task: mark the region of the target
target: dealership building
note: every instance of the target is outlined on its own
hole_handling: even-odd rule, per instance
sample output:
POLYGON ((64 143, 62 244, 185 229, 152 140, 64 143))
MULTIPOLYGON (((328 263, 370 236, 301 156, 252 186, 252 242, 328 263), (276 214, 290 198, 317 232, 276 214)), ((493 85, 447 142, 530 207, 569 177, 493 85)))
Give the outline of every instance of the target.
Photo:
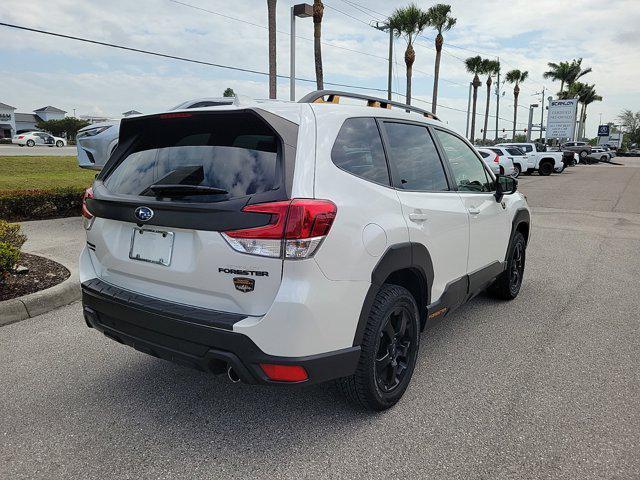
POLYGON ((17 133, 21 133, 27 131, 37 130, 36 124, 41 121, 55 120, 59 120, 65 117, 66 112, 53 106, 47 106, 36 110, 32 113, 15 113, 16 108, 0 102, 0 139, 5 138, 11 138, 17 133))

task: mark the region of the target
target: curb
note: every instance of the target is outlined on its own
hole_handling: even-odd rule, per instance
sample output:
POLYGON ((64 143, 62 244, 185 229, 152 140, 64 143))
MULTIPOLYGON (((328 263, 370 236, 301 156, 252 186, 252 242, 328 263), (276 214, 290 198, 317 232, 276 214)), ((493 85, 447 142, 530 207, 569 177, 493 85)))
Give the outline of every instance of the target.
POLYGON ((6 325, 28 319, 74 302, 81 298, 81 292, 78 272, 70 269, 71 273, 70 277, 59 284, 52 287, 17 298, 0 302, 0 327, 6 325))

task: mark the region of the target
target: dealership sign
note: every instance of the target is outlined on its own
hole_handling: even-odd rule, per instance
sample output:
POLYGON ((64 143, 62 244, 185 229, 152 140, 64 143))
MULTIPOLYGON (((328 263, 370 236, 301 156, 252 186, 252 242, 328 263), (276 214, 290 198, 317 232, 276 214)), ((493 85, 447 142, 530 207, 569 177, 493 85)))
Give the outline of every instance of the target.
POLYGON ((598 128, 598 136, 601 137, 606 137, 610 136, 610 126, 608 125, 600 125, 598 128))
POLYGON ((560 139, 564 138, 573 139, 575 134, 578 99, 569 99, 565 100, 550 100, 548 110, 546 133, 546 139, 560 139))
POLYGON ((4 113, 0 113, 0 121, 4 121, 9 122, 12 120, 12 115, 10 114, 4 113))

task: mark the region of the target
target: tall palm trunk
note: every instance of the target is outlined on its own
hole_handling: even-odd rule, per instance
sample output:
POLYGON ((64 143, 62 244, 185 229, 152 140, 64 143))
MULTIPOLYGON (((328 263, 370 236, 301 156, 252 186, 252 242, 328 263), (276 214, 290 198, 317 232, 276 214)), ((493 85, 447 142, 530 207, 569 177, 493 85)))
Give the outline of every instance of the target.
POLYGON ((313 9, 314 35, 314 47, 315 67, 317 87, 318 91, 323 89, 323 72, 321 48, 321 28, 324 6, 321 0, 314 0, 313 9))
POLYGON ((269 98, 275 99, 277 95, 277 77, 276 54, 276 4, 277 0, 267 0, 268 14, 268 22, 269 66, 269 98))
POLYGON ((406 89, 406 101, 407 105, 411 105, 412 83, 412 67, 415 60, 415 51, 412 44, 408 44, 407 48, 405 51, 406 77, 407 82, 406 89))
POLYGON ((587 104, 582 104, 581 119, 579 134, 579 138, 584 138, 585 134, 586 113, 587 108, 587 104))
POLYGON ((436 114, 437 104, 438 88, 441 54, 443 43, 443 37, 439 32, 435 40, 436 55, 435 60, 434 75, 434 79, 432 99, 432 113, 436 114))
POLYGON ((486 106, 484 123, 483 136, 483 141, 486 141, 487 134, 488 122, 490 103, 491 91, 492 79, 490 75, 489 75, 486 82, 487 90, 486 106))
POLYGON ((562 93, 563 92, 564 86, 565 81, 563 80, 561 80, 561 86, 560 93, 562 93))
POLYGON ((481 83, 479 78, 477 74, 474 77, 472 84, 473 86, 473 93, 472 114, 471 123, 470 136, 469 140, 473 143, 474 142, 475 134, 476 110, 477 102, 477 91, 481 83))
POLYGON ((516 82, 516 84, 514 88, 514 111, 513 122, 512 141, 515 141, 516 131, 517 114, 518 100, 519 93, 520 91, 519 86, 516 82))

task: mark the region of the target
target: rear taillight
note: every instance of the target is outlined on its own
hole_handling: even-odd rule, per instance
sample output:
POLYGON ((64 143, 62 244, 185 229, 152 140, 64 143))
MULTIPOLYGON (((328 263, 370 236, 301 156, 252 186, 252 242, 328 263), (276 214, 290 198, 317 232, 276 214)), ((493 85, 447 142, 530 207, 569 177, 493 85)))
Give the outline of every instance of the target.
POLYGON ((494 159, 494 163, 499 163, 499 155, 498 157, 497 153, 494 159))
POLYGON ((82 197, 82 212, 84 228, 88 231, 92 226, 93 222, 95 218, 90 212, 87 207, 86 200, 94 198, 92 187, 88 187, 85 191, 82 197))
POLYGON ((304 259, 313 255, 330 230, 338 208, 333 202, 326 200, 301 199, 250 205, 243 208, 242 212, 270 214, 271 218, 269 224, 259 227, 223 232, 222 234, 225 239, 234 250, 248 254, 278 258, 283 257, 289 259, 304 259))
POLYGON ((24 135, 21 135, 16 138, 18 139, 23 139, 24 137, 24 135))

